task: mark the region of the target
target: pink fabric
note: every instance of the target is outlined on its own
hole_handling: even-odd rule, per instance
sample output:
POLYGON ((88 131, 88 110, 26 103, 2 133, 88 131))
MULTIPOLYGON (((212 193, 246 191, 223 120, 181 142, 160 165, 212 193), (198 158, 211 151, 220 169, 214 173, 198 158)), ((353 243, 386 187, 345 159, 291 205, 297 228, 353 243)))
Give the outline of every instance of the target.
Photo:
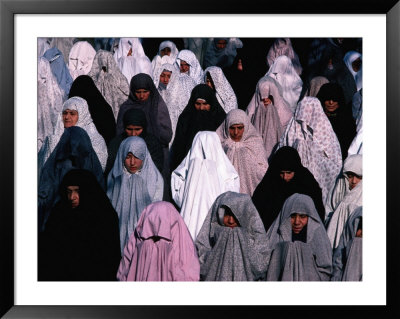
POLYGON ((151 204, 146 207, 141 215, 135 230, 124 249, 124 256, 122 257, 117 276, 118 280, 123 281, 199 281, 200 271, 200 266, 196 250, 191 236, 181 216, 171 203, 160 201, 151 204))

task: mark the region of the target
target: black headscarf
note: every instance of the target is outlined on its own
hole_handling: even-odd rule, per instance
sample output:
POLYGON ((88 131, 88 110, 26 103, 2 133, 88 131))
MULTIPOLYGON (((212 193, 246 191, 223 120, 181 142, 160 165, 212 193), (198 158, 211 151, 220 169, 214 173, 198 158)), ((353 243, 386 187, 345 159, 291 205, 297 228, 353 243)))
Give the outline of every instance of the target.
POLYGON ((325 211, 322 199, 322 192, 318 183, 310 171, 302 165, 300 157, 296 149, 288 146, 284 146, 278 150, 272 157, 269 167, 264 177, 253 193, 252 200, 258 211, 264 224, 264 226, 267 231, 279 213, 286 199, 295 193, 305 194, 311 197, 322 221, 324 221, 325 215, 325 211), (289 182, 285 182, 279 175, 282 170, 295 172, 294 177, 289 182))
POLYGON ((189 102, 179 117, 177 124, 175 136, 171 149, 171 170, 174 170, 182 161, 191 147, 195 135, 200 131, 215 131, 224 120, 227 115, 219 103, 213 90, 207 84, 200 84, 193 88, 189 102), (197 99, 205 99, 210 106, 210 110, 208 111, 197 110, 195 107, 195 103, 197 99))
POLYGON ((38 188, 38 215, 39 219, 38 224, 39 230, 44 230, 45 224, 52 208, 54 204, 59 198, 57 192, 62 179, 67 172, 74 168, 86 169, 92 172, 101 186, 105 189, 105 185, 102 168, 99 160, 93 148, 89 137, 85 130, 77 126, 73 126, 65 129, 57 145, 46 162, 41 171, 38 188))
POLYGON ((167 106, 156 88, 152 79, 148 74, 140 73, 132 77, 130 84, 130 91, 128 100, 121 105, 118 115, 116 133, 118 135, 124 131, 123 118, 126 111, 130 109, 140 109, 145 113, 147 121, 147 132, 152 134, 158 138, 163 145, 168 145, 172 137, 172 126, 167 106), (139 101, 134 92, 139 89, 150 90, 150 97, 145 101, 139 101))
POLYGON ((115 135, 116 124, 112 108, 107 102, 101 93, 98 89, 90 76, 85 75, 81 75, 76 78, 72 84, 69 94, 69 98, 76 96, 78 96, 86 100, 88 104, 90 114, 96 127, 97 131, 101 134, 105 141, 108 146, 110 142, 115 135))
POLYGON ((72 281, 111 281, 116 280, 116 275, 120 260, 120 249, 118 216, 111 204, 106 194, 94 176, 90 171, 81 169, 74 169, 66 173, 59 188, 60 200, 54 207, 46 225, 45 231, 39 235, 39 280, 72 281), (67 197, 67 186, 79 186, 79 207, 72 208, 67 197))
POLYGON ((343 160, 347 158, 349 148, 356 134, 356 126, 354 118, 353 118, 351 109, 345 105, 345 99, 342 87, 336 83, 327 83, 320 87, 317 97, 321 103, 327 116, 338 139, 341 148, 342 158, 343 160), (338 102, 339 106, 335 112, 331 113, 326 111, 324 105, 324 101, 332 100, 338 102))
MULTIPOLYGON (((123 122, 124 128, 129 125, 141 126, 143 129, 142 133, 139 136, 144 139, 145 142, 154 163, 160 172, 162 172, 164 161, 163 147, 157 138, 153 135, 147 132, 147 122, 145 113, 139 109, 128 109, 124 114, 123 118, 123 122)), ((120 145, 127 136, 125 131, 119 135, 112 140, 108 148, 108 157, 105 172, 105 176, 107 176, 114 164, 117 153, 120 145)))

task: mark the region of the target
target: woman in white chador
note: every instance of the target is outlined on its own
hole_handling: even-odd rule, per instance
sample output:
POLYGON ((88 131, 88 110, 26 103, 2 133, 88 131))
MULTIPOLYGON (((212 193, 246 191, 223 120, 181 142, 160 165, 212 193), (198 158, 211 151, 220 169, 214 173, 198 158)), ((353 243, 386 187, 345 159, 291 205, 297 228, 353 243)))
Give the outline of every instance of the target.
POLYGON ((167 106, 171 121, 173 134, 169 146, 171 146, 175 136, 175 131, 179 116, 187 105, 192 91, 196 84, 194 80, 189 76, 185 74, 181 74, 178 68, 174 65, 168 63, 157 66, 155 72, 154 83, 167 106))
POLYGON ((152 65, 150 60, 145 53, 142 45, 139 38, 120 38, 118 47, 114 53, 114 58, 117 63, 119 68, 126 78, 129 83, 132 77, 137 74, 141 73, 145 73, 153 77, 152 69, 152 65))
POLYGON ((180 71, 181 73, 186 74, 193 78, 196 83, 196 84, 200 84, 202 81, 204 72, 197 58, 193 52, 189 50, 181 50, 178 55, 176 59, 175 63, 177 67, 180 71))
POLYGON ((38 128, 37 151, 39 151, 46 137, 52 134, 57 123, 57 119, 62 111, 62 107, 64 100, 65 94, 58 84, 56 79, 51 70, 49 61, 43 57, 39 57, 38 62, 38 71, 37 75, 38 91, 38 128))
POLYGON ((288 103, 293 113, 295 111, 302 89, 303 82, 297 73, 292 63, 291 59, 284 55, 283 55, 276 58, 268 71, 265 76, 271 77, 279 83, 282 88, 283 93, 283 97, 288 103))
POLYGON ((325 206, 326 214, 326 224, 327 232, 333 248, 337 247, 346 222, 349 217, 358 207, 362 206, 362 155, 357 154, 346 157, 343 167, 343 174, 339 176, 335 185, 329 194, 328 201, 325 206))
POLYGON ((104 171, 108 156, 106 144, 103 137, 98 132, 89 111, 87 101, 80 97, 73 97, 64 102, 62 107, 62 111, 60 112, 56 126, 52 135, 47 136, 38 155, 38 162, 39 174, 41 169, 50 155, 57 145, 64 131, 64 129, 73 126, 77 126, 83 128, 88 134, 93 148, 96 153, 99 160, 104 171))
POLYGON ((233 109, 237 109, 238 105, 236 96, 230 84, 226 78, 221 68, 216 66, 211 66, 206 68, 204 72, 204 83, 208 85, 213 89, 215 93, 219 103, 226 113, 233 109))
POLYGON ((240 186, 239 177, 237 172, 226 155, 223 149, 217 133, 209 131, 202 131, 197 133, 193 141, 192 146, 187 155, 178 167, 172 172, 171 183, 172 197, 177 205, 193 239, 195 240, 212 205, 216 198, 221 194, 228 191, 239 192, 240 186))
POLYGON ((173 65, 179 52, 175 44, 171 41, 164 41, 159 45, 159 49, 157 55, 155 55, 152 61, 152 68, 153 74, 152 78, 156 81, 157 76, 156 72, 159 67, 164 64, 169 64, 173 65))
POLYGON ((77 41, 73 46, 69 54, 68 68, 73 79, 76 79, 80 75, 86 75, 90 72, 96 52, 90 43, 86 41, 77 41))

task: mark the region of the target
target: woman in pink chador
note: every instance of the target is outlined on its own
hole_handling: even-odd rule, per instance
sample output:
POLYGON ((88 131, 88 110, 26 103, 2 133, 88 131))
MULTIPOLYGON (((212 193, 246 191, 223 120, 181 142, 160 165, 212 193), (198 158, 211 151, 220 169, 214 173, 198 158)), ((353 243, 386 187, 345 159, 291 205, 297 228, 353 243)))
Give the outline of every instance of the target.
POLYGON ((124 255, 121 260, 117 276, 118 281, 199 281, 200 271, 200 266, 196 250, 193 241, 185 223, 178 212, 171 203, 160 201, 151 204, 146 207, 141 215, 135 230, 124 249, 124 255))

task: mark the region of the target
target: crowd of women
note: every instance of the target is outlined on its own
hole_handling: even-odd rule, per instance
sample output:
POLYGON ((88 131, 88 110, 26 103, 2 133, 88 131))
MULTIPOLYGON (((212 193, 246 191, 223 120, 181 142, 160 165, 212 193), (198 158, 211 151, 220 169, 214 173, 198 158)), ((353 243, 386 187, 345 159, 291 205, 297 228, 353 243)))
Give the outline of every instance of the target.
POLYGON ((167 39, 157 42, 158 50, 150 60, 150 45, 155 39, 127 38, 38 38, 38 250, 39 280, 78 281, 361 281, 362 274, 362 39, 338 38, 293 39, 201 38, 167 39))

